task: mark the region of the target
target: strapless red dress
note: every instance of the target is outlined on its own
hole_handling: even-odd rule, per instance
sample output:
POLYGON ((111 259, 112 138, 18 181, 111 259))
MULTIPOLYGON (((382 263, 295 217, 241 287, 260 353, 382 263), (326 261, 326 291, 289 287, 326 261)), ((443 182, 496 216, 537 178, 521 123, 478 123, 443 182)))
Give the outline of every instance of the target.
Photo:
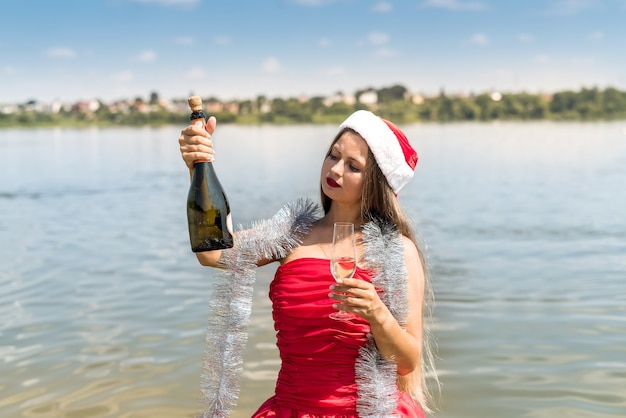
MULTIPOLYGON (((329 286, 335 282, 330 272, 329 260, 314 258, 300 258, 279 266, 270 287, 269 294, 273 307, 273 316, 277 333, 277 344, 282 362, 278 376, 274 396, 269 399, 258 409, 253 418, 275 417, 280 418, 322 418, 357 417, 356 403, 357 398, 354 368, 359 349, 367 340, 366 336, 370 329, 368 322, 358 317, 350 322, 333 320, 328 315, 336 311, 332 306, 333 300, 329 298, 329 286)), ((400 392, 396 416, 422 418, 424 414, 418 404, 406 393, 400 392)), ((369 271, 358 268, 354 277, 369 281, 371 275, 369 271)))

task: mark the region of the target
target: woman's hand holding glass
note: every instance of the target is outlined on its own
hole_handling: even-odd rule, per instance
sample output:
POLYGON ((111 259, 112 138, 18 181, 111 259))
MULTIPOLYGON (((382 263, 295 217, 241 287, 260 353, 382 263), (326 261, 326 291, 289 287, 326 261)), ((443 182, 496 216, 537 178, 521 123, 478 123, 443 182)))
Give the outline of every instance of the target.
MULTIPOLYGON (((338 283, 342 283, 343 280, 352 278, 356 270, 356 249, 354 231, 354 224, 343 222, 334 223, 332 246, 330 264, 331 273, 338 283)), ((330 314, 330 318, 338 320, 349 320, 353 318, 353 314, 340 310, 330 314)))
POLYGON ((331 286, 331 290, 330 297, 338 302, 336 308, 351 312, 366 320, 371 324, 378 323, 384 323, 387 318, 391 315, 387 308, 382 301, 376 288, 369 282, 359 279, 352 278, 342 280, 342 282, 331 286))
POLYGON ((378 320, 385 317, 388 311, 382 302, 376 289, 370 282, 352 278, 356 270, 356 249, 353 223, 334 223, 332 250, 330 264, 331 272, 337 283, 331 286, 330 297, 340 303, 333 305, 338 311, 329 315, 332 319, 343 320, 353 319, 355 314, 371 322, 377 320, 377 316, 384 314, 378 320))

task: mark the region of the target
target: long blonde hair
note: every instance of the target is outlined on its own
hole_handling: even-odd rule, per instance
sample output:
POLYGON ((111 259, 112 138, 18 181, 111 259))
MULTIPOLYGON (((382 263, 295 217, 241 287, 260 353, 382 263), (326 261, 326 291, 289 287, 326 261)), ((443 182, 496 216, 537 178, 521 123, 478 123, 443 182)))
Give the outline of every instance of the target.
MULTIPOLYGON (((439 382, 434 364, 434 358, 431 346, 432 337, 431 332, 432 308, 434 301, 434 295, 430 283, 430 279, 425 257, 417 240, 412 226, 399 203, 397 198, 380 169, 370 149, 368 147, 368 157, 364 173, 365 179, 361 199, 361 212, 364 223, 374 218, 392 222, 400 233, 410 239, 416 246, 424 272, 425 277, 422 316, 422 348, 420 362, 420 368, 404 376, 398 376, 397 382, 400 390, 406 392, 417 401, 425 412, 430 412, 433 398, 426 384, 426 377, 432 378, 439 389, 439 382)), ((324 194, 320 187, 321 200, 323 209, 325 213, 329 212, 333 200, 324 194)), ((351 129, 344 129, 338 133, 332 142, 326 154, 325 159, 330 155, 332 147, 346 130, 359 134, 351 129)))

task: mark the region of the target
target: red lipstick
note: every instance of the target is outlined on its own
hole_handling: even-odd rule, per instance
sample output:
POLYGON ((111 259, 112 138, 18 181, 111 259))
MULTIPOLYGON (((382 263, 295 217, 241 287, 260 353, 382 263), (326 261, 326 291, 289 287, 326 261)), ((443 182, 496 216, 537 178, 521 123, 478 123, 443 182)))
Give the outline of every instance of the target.
POLYGON ((331 177, 327 177, 326 181, 329 187, 336 188, 340 187, 338 183, 333 179, 331 177))

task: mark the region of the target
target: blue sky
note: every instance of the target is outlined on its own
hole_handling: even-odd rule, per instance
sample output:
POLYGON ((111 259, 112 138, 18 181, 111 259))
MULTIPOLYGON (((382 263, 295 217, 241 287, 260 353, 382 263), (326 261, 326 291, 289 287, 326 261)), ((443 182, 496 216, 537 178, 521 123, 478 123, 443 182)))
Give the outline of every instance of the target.
POLYGON ((191 93, 217 97, 223 100, 253 98, 260 94, 270 97, 330 95, 336 92, 353 93, 358 89, 402 84, 414 93, 435 94, 442 89, 450 93, 467 93, 494 90, 540 92, 611 86, 626 90, 626 0, 540 0, 516 1, 474 0, 30 0, 3 0, 0 6, 0 103, 16 103, 31 99, 68 101, 97 98, 107 101, 139 96, 146 98, 154 91, 164 98, 182 98, 191 93))

